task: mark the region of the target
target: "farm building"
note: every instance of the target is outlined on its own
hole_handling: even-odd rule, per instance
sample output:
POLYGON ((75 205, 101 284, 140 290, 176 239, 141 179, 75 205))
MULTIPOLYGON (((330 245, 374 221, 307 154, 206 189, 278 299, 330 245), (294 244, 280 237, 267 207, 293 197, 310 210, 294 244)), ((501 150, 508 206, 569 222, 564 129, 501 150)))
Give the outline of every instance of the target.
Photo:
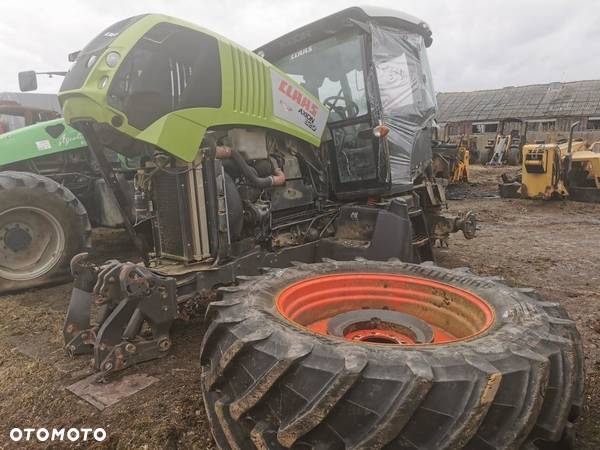
POLYGON ((590 143, 600 139, 600 80, 589 80, 563 83, 558 82, 469 92, 460 92, 438 93, 437 98, 439 109, 438 119, 443 136, 473 135, 477 136, 478 146, 482 146, 499 131, 501 122, 505 122, 505 133, 517 128, 522 135, 527 127, 527 142, 543 141, 554 142, 568 137, 570 125, 576 121, 580 122, 573 136, 582 138, 590 143))

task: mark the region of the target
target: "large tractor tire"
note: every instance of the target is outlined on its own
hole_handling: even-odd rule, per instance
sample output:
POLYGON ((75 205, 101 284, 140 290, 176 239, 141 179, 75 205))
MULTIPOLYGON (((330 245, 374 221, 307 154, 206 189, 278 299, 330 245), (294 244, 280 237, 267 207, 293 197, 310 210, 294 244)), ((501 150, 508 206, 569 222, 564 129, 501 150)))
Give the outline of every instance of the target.
POLYGON ((69 275, 69 264, 72 257, 77 253, 90 247, 91 228, 87 213, 80 201, 66 188, 53 180, 37 174, 11 171, 0 172, 0 293, 17 291, 67 279, 69 275))
POLYGON ((234 287, 222 288, 223 298, 210 304, 206 314, 210 324, 203 341, 201 355, 203 398, 216 442, 221 449, 469 449, 473 450, 535 448, 539 441, 558 443, 556 448, 565 448, 572 436, 572 424, 582 407, 584 374, 581 339, 573 323, 559 304, 542 301, 533 291, 514 289, 492 279, 478 277, 465 270, 448 270, 429 265, 361 261, 327 262, 277 270, 234 287))

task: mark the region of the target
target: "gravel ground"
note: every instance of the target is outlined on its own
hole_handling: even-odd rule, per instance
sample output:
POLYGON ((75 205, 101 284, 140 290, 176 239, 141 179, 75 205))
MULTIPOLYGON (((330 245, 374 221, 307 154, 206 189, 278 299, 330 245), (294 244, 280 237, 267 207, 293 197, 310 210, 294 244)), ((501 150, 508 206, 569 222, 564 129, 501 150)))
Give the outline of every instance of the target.
MULTIPOLYGON (((206 449, 214 448, 200 396, 198 353, 204 325, 199 317, 176 325, 173 338, 174 346, 170 356, 129 369, 124 374, 143 373, 156 377, 160 380, 142 391, 101 412, 69 392, 66 387, 89 374, 89 364, 85 356, 70 360, 63 356, 61 349, 61 327, 70 292, 69 284, 2 297, 0 303, 0 448, 16 448, 7 437, 12 427, 92 427, 104 427, 108 434, 107 440, 93 447, 86 443, 85 448, 206 449)), ((577 449, 600 449, 600 388, 596 382, 600 380, 600 273, 598 259, 600 232, 600 206, 561 201, 545 202, 494 198, 497 180, 502 169, 472 167, 472 186, 456 189, 453 197, 465 199, 450 201, 449 213, 475 211, 482 225, 477 239, 467 241, 461 236, 452 236, 449 248, 436 249, 439 265, 450 267, 469 266, 477 273, 502 276, 510 283, 538 288, 549 300, 562 302, 576 322, 584 339, 587 373, 587 405, 577 427, 577 449)), ((96 230, 94 237, 100 251, 93 256, 97 259, 131 256, 126 237, 121 231, 96 230)), ((44 448, 40 443, 30 448, 44 448)))

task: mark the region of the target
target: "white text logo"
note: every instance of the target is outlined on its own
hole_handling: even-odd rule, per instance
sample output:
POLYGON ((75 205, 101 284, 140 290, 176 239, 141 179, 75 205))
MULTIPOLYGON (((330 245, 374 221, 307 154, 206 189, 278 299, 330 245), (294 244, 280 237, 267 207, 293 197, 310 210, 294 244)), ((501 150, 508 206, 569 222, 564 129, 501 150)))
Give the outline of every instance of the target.
POLYGON ((12 441, 16 442, 37 440, 38 442, 57 441, 68 441, 72 442, 94 440, 98 442, 102 442, 106 439, 107 435, 106 431, 102 428, 98 428, 94 429, 90 428, 71 428, 67 429, 63 428, 59 429, 33 428, 13 428, 9 434, 12 441))

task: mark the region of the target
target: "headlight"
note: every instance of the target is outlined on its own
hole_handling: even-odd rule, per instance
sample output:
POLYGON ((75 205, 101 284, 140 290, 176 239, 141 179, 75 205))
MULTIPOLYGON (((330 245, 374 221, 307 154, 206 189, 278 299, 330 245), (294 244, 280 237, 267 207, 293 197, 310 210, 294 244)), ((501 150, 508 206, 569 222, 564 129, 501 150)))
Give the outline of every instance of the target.
POLYGON ((120 57, 119 53, 115 52, 111 52, 106 55, 106 63, 109 67, 114 68, 118 63, 120 59, 120 57))

